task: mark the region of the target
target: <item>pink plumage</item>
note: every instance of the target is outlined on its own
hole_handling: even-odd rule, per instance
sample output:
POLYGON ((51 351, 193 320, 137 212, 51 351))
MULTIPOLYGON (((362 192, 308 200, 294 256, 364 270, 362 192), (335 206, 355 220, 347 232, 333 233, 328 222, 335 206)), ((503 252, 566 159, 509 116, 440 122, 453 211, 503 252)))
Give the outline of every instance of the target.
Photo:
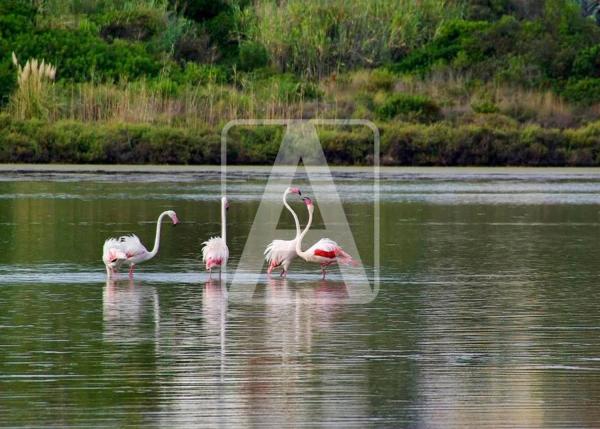
POLYGON ((302 240, 310 228, 313 218, 314 206, 310 198, 303 198, 307 207, 309 215, 309 220, 304 230, 300 235, 296 244, 296 253, 306 261, 320 264, 324 280, 326 273, 326 268, 330 265, 338 263, 351 266, 357 266, 358 262, 347 253, 334 241, 327 238, 323 238, 305 251, 301 251, 302 240))
MULTIPOLYGON (((227 263, 229 255, 229 250, 226 243, 226 212, 229 207, 229 204, 225 196, 221 198, 221 211, 222 233, 222 237, 213 237, 203 243, 202 252, 202 259, 205 264, 205 267, 209 272, 212 276, 212 269, 217 268, 222 269, 227 263)), ((220 276, 221 271, 219 273, 220 276)))

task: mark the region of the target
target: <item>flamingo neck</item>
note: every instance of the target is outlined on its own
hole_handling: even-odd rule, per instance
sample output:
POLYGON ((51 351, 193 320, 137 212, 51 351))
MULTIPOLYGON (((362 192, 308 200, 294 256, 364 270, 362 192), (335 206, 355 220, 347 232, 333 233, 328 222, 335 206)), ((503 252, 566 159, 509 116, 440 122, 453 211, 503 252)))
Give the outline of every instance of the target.
POLYGON ((307 224, 305 228, 300 235, 299 235, 295 245, 297 254, 304 259, 308 256, 305 251, 304 253, 301 248, 302 246, 302 241, 304 237, 307 233, 311 226, 313 219, 313 213, 314 209, 308 209, 309 216, 307 224))
POLYGON ((221 206, 221 214, 222 230, 221 235, 222 241, 226 243, 226 204, 223 200, 221 206))
POLYGON ((157 222, 156 232, 154 246, 152 250, 148 255, 148 259, 153 258, 158 252, 160 243, 161 225, 163 217, 167 215, 167 212, 164 212, 159 215, 157 222))
POLYGON ((292 215, 294 219, 295 223, 296 231, 296 239, 298 238, 301 232, 299 221, 298 217, 294 210, 291 208, 287 202, 287 198, 288 192, 285 192, 283 196, 283 204, 292 215))

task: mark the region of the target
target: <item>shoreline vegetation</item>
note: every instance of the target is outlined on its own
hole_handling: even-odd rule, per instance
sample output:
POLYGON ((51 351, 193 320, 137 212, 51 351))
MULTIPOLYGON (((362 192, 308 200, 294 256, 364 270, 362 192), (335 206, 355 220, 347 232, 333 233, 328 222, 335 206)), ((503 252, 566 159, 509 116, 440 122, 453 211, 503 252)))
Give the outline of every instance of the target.
MULTIPOLYGON (((600 2, 568 0, 339 0, 326 1, 274 0, 80 0, 6 0, 0 4, 0 163, 171 164, 220 164, 220 130, 231 119, 367 119, 375 122, 381 133, 381 165, 398 166, 600 166, 600 2)), ((319 136, 330 165, 369 165, 373 160, 373 140, 368 129, 318 127, 319 136)), ((283 127, 235 128, 228 145, 228 164, 268 164, 273 162, 283 135, 283 127)))

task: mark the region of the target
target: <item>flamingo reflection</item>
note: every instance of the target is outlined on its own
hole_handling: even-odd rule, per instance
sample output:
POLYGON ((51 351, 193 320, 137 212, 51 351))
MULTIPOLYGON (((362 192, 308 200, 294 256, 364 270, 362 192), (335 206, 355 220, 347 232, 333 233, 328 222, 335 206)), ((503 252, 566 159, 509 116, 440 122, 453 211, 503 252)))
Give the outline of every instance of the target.
POLYGON ((103 334, 105 341, 120 343, 138 343, 148 340, 148 326, 144 321, 144 314, 152 313, 155 343, 158 348, 160 329, 160 306, 158 293, 155 287, 142 286, 131 279, 125 282, 118 282, 111 278, 107 278, 103 293, 103 323, 104 327, 103 334))

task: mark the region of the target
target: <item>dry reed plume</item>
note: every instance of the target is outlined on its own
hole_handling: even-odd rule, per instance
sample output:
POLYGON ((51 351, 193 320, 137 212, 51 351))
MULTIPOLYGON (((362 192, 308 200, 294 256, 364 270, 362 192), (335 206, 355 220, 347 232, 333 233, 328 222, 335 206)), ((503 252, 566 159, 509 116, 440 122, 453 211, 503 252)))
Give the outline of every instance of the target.
POLYGON ((15 115, 20 119, 26 119, 34 117, 46 117, 50 107, 51 95, 51 87, 56 75, 56 67, 51 64, 44 61, 33 58, 28 59, 24 66, 22 67, 13 51, 12 56, 13 63, 17 69, 17 88, 11 99, 11 105, 15 115))

